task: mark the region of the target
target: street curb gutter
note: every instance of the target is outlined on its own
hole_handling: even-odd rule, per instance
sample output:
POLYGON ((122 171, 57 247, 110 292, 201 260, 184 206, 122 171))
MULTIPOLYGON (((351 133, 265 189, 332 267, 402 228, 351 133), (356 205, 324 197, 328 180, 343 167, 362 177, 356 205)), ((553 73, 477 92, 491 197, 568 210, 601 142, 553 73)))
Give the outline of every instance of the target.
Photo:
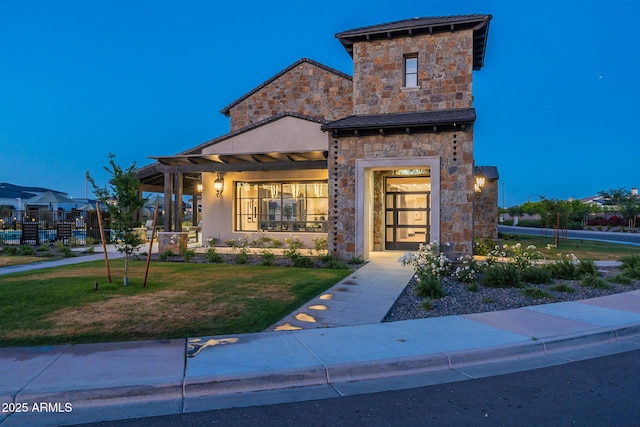
MULTIPOLYGON (((443 373, 481 365, 540 357, 554 357, 570 350, 589 349, 608 343, 623 342, 635 343, 629 349, 640 348, 640 323, 638 323, 537 340, 533 339, 521 343, 480 349, 433 353, 417 356, 330 365, 319 365, 309 368, 269 372, 261 374, 227 376, 221 375, 209 375, 192 378, 177 378, 143 384, 116 384, 99 388, 88 388, 75 390, 31 389, 20 392, 15 396, 15 401, 40 402, 73 402, 73 413, 17 413, 0 420, 1 427, 31 425, 36 426, 59 425, 191 412, 229 407, 292 401, 292 394, 298 401, 341 396, 335 387, 339 384, 352 383, 443 373)), ((559 363, 569 363, 568 358, 559 363)))

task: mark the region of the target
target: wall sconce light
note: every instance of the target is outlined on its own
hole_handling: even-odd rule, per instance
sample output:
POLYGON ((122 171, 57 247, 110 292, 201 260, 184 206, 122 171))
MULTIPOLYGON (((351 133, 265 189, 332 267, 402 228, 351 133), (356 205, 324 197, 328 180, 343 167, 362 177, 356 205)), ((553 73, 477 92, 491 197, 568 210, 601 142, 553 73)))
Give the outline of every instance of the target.
POLYGON ((485 177, 483 176, 476 176, 475 179, 475 191, 479 193, 479 191, 480 193, 485 185, 485 177))
POLYGON ((224 181, 222 175, 223 174, 217 173, 217 178, 214 182, 214 188, 216 192, 216 197, 220 198, 224 189, 224 181))
POLYGON ((198 183, 196 187, 197 187, 197 191, 198 193, 202 193, 203 189, 203 185, 202 183, 198 183))

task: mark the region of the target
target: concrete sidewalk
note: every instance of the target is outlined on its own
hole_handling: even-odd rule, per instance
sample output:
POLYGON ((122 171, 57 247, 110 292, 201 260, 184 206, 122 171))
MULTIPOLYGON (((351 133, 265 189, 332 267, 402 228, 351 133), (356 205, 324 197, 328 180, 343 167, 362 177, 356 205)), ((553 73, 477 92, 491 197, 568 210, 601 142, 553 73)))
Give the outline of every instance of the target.
POLYGON ((504 311, 379 324, 382 309, 376 308, 370 318, 363 315, 369 303, 391 306, 411 275, 411 271, 398 264, 399 253, 384 253, 325 293, 334 298, 313 301, 278 323, 309 329, 159 341, 0 349, 0 402, 19 404, 23 412, 0 413, 0 426, 58 425, 324 398, 444 383, 548 366, 640 348, 640 290, 588 300, 535 306, 504 311), (314 317, 315 323, 295 319, 299 312, 314 317), (311 308, 317 302, 327 305, 325 311, 311 308), (391 287, 398 290, 388 293, 381 287, 391 287))

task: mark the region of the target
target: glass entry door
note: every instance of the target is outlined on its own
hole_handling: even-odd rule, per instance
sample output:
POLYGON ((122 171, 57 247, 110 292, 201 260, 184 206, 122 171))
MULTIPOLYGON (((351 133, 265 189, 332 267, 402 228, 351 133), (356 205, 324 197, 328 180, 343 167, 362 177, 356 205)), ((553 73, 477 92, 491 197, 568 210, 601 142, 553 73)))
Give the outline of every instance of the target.
POLYGON ((420 243, 430 242, 430 177, 387 177, 385 184, 385 250, 417 250, 420 243))

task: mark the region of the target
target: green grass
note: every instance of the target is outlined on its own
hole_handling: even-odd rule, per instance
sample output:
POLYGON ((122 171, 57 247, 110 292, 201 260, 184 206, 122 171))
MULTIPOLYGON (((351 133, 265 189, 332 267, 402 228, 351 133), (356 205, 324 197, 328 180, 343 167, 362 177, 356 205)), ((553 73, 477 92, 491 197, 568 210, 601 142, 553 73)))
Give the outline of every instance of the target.
POLYGON ((598 260, 617 260, 624 256, 631 255, 640 255, 640 247, 603 242, 574 239, 567 239, 566 242, 560 241, 559 248, 546 249, 546 245, 553 244, 553 237, 508 234, 516 239, 503 240, 499 240, 500 244, 506 243, 511 244, 521 242, 523 246, 528 245, 535 245, 542 254, 551 259, 558 259, 557 253, 565 254, 574 253, 579 259, 598 260))
POLYGON ((159 339, 254 332, 264 330, 317 294, 322 292, 349 274, 350 270, 306 269, 275 267, 152 262, 146 289, 142 287, 145 262, 135 261, 130 264, 129 286, 122 287, 122 260, 111 261, 113 284, 107 282, 103 261, 31 272, 0 276, 0 347, 159 339), (94 283, 98 283, 98 290, 94 292, 94 283))

